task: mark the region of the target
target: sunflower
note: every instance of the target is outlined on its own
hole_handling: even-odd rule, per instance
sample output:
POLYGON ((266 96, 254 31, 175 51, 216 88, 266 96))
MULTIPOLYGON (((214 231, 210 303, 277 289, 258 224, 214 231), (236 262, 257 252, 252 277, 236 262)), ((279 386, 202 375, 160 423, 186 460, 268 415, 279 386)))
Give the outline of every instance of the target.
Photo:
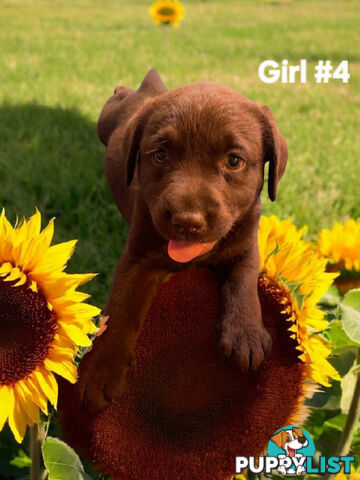
MULTIPOLYGON (((306 229, 298 230, 290 220, 281 221, 275 217, 261 217, 259 231, 259 245, 261 261, 258 289, 263 321, 273 340, 272 354, 256 372, 235 372, 216 355, 219 285, 215 273, 208 269, 195 269, 175 274, 161 285, 147 314, 137 345, 137 363, 130 380, 126 394, 104 411, 96 413, 84 411, 74 400, 74 387, 67 382, 61 382, 59 407, 60 419, 67 442, 90 459, 103 474, 109 474, 112 480, 128 478, 178 478, 180 471, 182 480, 198 478, 208 480, 216 478, 230 480, 234 466, 231 460, 234 448, 245 456, 262 455, 273 432, 287 425, 301 424, 309 412, 303 401, 317 390, 316 382, 328 386, 330 378, 339 379, 339 375, 327 360, 330 348, 320 332, 328 326, 323 314, 317 307, 317 303, 337 275, 325 272, 326 260, 318 255, 313 245, 301 239, 306 229)), ((95 340, 93 348, 99 348, 95 340)))
POLYGON ((281 221, 272 215, 272 217, 261 217, 259 229, 259 246, 261 262, 261 280, 269 291, 273 292, 283 306, 283 313, 289 323, 289 330, 292 338, 296 340, 300 360, 306 363, 309 378, 325 386, 330 386, 329 378, 340 380, 338 373, 327 360, 331 350, 330 346, 321 334, 327 327, 329 323, 324 319, 324 314, 316 305, 339 274, 326 272, 327 260, 319 257, 314 250, 313 245, 303 240, 302 236, 306 229, 297 230, 290 220, 281 221))
POLYGON ((178 27, 180 20, 184 19, 185 8, 181 3, 176 0, 158 0, 151 5, 149 9, 149 13, 152 19, 156 25, 165 24, 170 24, 174 26, 174 27, 178 27))
POLYGON ((341 275, 335 282, 341 292, 344 293, 349 290, 360 286, 360 222, 350 219, 343 224, 336 221, 331 229, 324 229, 319 232, 317 246, 320 254, 330 260, 328 270, 341 270, 341 275))
POLYGON ((25 434, 27 425, 33 425, 39 421, 40 410, 47 414, 48 401, 56 407, 58 392, 58 387, 54 374, 60 375, 72 383, 76 381, 77 371, 74 361, 78 346, 89 346, 91 342, 87 334, 93 333, 96 328, 91 318, 99 313, 99 309, 91 305, 81 303, 90 296, 76 290, 78 286, 92 279, 95 274, 68 274, 64 272, 68 260, 73 253, 76 241, 71 241, 51 246, 55 222, 51 220, 45 229, 41 231, 41 216, 38 210, 31 218, 13 227, 7 219, 3 209, 0 219, 0 326, 1 330, 0 347, 0 431, 7 420, 17 442, 21 442, 25 434))

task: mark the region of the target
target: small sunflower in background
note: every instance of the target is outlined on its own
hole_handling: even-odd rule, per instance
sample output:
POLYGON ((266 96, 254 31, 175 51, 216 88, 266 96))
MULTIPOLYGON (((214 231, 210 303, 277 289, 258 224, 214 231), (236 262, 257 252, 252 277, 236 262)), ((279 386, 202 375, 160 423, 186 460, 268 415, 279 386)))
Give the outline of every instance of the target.
POLYGON ((0 426, 1 431, 7 420, 17 442, 21 442, 24 437, 27 425, 32 426, 39 422, 40 412, 48 413, 48 401, 56 407, 58 394, 58 385, 54 374, 60 375, 72 383, 76 382, 77 370, 74 361, 79 346, 88 346, 92 343, 87 335, 97 331, 92 319, 101 311, 96 307, 83 303, 90 295, 76 290, 78 286, 92 279, 95 274, 68 274, 63 271, 75 248, 75 240, 51 246, 55 222, 51 220, 45 229, 41 232, 41 216, 38 210, 31 218, 14 227, 10 224, 3 209, 0 219, 0 426))
POLYGON ((327 359, 331 352, 331 346, 320 333, 328 327, 328 322, 324 317, 324 313, 317 306, 319 301, 339 274, 326 272, 327 259, 319 257, 312 244, 301 239, 306 228, 299 229, 289 220, 280 221, 276 216, 268 217, 263 216, 260 220, 259 231, 259 249, 261 262, 260 285, 273 301, 277 304, 283 304, 282 312, 289 324, 290 337, 298 342, 299 359, 306 363, 308 376, 314 381, 325 386, 330 386, 329 379, 340 380, 340 376, 327 359))
POLYGON ((349 289, 360 287, 360 222, 353 219, 349 219, 344 223, 334 222, 332 229, 324 229, 319 232, 317 244, 318 250, 320 254, 329 260, 328 270, 333 271, 338 270, 342 271, 340 277, 336 279, 335 284, 339 289, 341 293, 346 293, 349 289))
POLYGON ((180 2, 176 0, 158 0, 153 3, 149 8, 149 13, 152 19, 156 25, 171 25, 175 27, 179 27, 179 22, 184 18, 185 10, 184 6, 180 2))

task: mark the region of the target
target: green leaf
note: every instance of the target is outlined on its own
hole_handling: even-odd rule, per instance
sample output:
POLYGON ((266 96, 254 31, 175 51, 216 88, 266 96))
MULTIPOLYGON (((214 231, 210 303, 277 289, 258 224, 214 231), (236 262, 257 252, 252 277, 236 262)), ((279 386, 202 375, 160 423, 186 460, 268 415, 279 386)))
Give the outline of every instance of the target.
POLYGON ((340 303, 340 308, 344 330, 351 340, 355 342, 360 345, 360 289, 355 289, 346 293, 343 299, 340 303))
POLYGON ((337 430, 342 431, 344 428, 347 417, 347 415, 343 413, 343 414, 338 415, 327 420, 324 424, 324 428, 333 428, 337 430))
POLYGON ((306 400, 305 404, 313 408, 318 409, 336 410, 340 408, 340 404, 341 390, 339 382, 335 382, 328 388, 324 388, 321 392, 316 392, 311 398, 306 400))
POLYGON ((316 445, 321 454, 329 457, 333 455, 339 443, 340 435, 341 435, 339 431, 331 428, 329 429, 325 429, 320 437, 317 442, 316 445))
POLYGON ((360 467, 360 444, 355 442, 351 445, 350 454, 351 455, 355 456, 355 461, 354 466, 357 472, 358 471, 360 470, 359 465, 360 467))
POLYGON ((331 342, 332 348, 334 350, 351 346, 357 346, 358 344, 351 339, 349 337, 345 332, 342 324, 340 320, 335 320, 331 322, 329 327, 325 333, 326 338, 331 342))
POLYGON ((353 396, 354 392, 355 384, 356 380, 356 376, 351 370, 349 373, 342 378, 341 383, 342 394, 340 403, 341 411, 344 413, 348 413, 353 396))
POLYGON ((346 348, 342 348, 337 350, 338 351, 333 352, 333 356, 329 358, 329 361, 333 367, 337 370, 341 377, 343 377, 352 369, 356 355, 356 349, 353 347, 346 348))
POLYGON ((31 460, 29 456, 21 449, 18 451, 18 455, 9 462, 10 464, 19 468, 31 467, 31 460))
POLYGON ((61 440, 52 437, 48 437, 43 444, 42 449, 44 461, 46 467, 49 473, 49 480, 85 480, 88 478, 85 472, 79 457, 74 450, 61 440))
POLYGON ((322 298, 319 303, 322 305, 325 305, 330 307, 334 307, 338 305, 340 299, 340 295, 338 289, 333 285, 331 285, 328 290, 327 292, 322 298))

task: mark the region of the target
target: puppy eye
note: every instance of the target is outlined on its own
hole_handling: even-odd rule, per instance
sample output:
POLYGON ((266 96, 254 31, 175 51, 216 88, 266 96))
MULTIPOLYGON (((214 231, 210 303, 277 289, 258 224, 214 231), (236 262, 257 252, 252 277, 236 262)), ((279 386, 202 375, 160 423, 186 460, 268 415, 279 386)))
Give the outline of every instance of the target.
POLYGON ((244 165, 245 162, 244 161, 239 155, 235 154, 230 154, 228 155, 227 166, 232 169, 237 169, 244 165))
POLYGON ((157 164, 163 164, 165 161, 167 157, 166 152, 163 150, 159 150, 155 152, 154 152, 153 156, 154 160, 157 164))

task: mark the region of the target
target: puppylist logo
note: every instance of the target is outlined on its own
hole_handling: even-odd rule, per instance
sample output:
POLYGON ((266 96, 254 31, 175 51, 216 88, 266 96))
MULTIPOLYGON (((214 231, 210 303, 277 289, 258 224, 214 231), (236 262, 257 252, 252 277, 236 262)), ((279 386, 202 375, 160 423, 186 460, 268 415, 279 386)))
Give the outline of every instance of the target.
POLYGON ((303 429, 299 427, 286 427, 276 432, 271 438, 268 445, 268 456, 276 457, 279 461, 279 464, 277 468, 278 473, 285 476, 289 475, 302 475, 306 473, 307 463, 307 457, 312 459, 315 453, 315 445, 310 435, 303 429))
POLYGON ((345 474, 350 474, 351 465, 355 460, 354 456, 328 457, 319 456, 319 461, 317 466, 314 465, 313 458, 315 454, 315 445, 309 433, 303 428, 296 426, 287 426, 276 431, 270 438, 268 445, 268 456, 255 457, 236 457, 236 474, 244 473, 245 470, 249 470, 253 473, 263 473, 270 474, 275 468, 278 473, 284 476, 295 476, 309 474, 335 474, 339 473, 342 467, 345 474))

